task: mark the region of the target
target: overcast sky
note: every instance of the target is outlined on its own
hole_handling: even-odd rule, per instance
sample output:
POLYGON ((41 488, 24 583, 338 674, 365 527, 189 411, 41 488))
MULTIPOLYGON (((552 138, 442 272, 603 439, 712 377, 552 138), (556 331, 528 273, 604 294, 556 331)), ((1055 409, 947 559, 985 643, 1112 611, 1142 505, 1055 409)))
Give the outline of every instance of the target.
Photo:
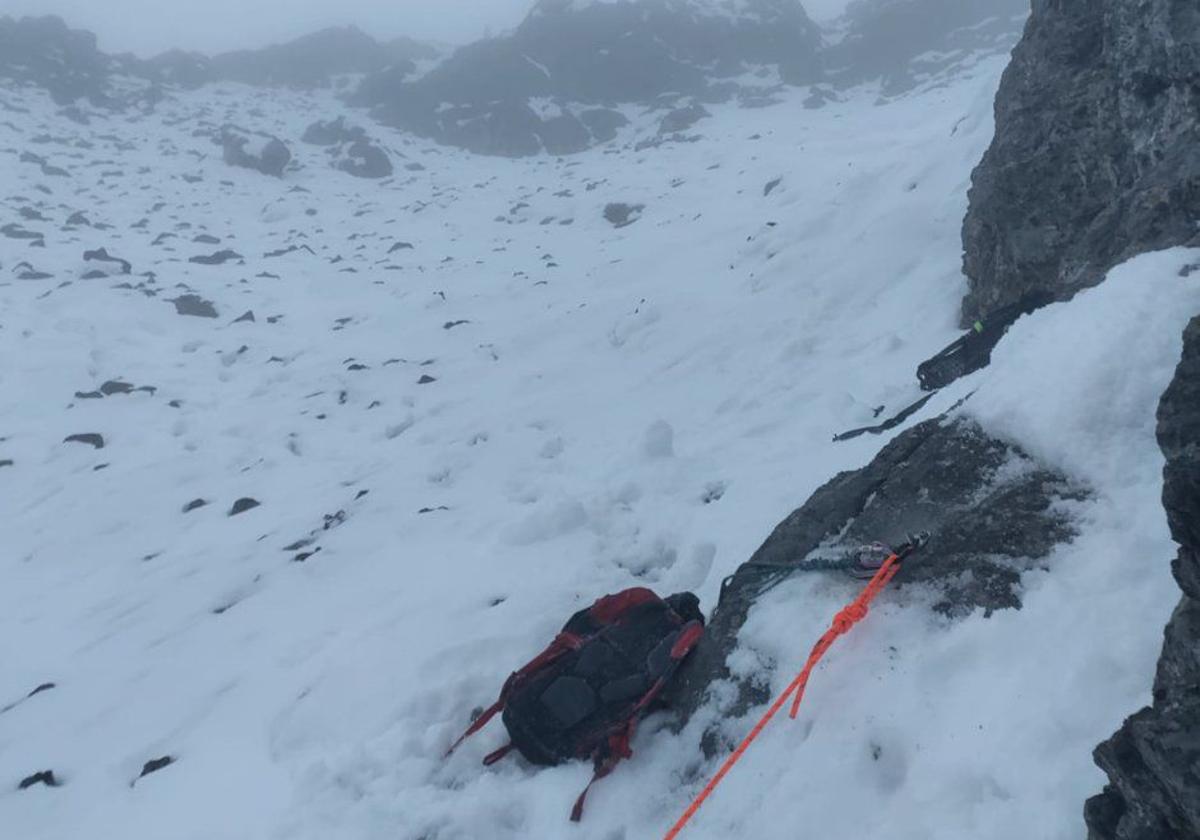
MULTIPOLYGON (((488 30, 498 33, 517 26, 536 0, 0 0, 0 14, 21 15, 60 14, 72 27, 89 29, 99 36, 101 48, 108 52, 130 51, 146 56, 174 46, 211 53, 284 41, 330 25, 354 24, 380 39, 400 35, 455 44, 474 40, 488 30)), ((814 19, 826 18, 846 5, 849 0, 802 0, 814 19)))

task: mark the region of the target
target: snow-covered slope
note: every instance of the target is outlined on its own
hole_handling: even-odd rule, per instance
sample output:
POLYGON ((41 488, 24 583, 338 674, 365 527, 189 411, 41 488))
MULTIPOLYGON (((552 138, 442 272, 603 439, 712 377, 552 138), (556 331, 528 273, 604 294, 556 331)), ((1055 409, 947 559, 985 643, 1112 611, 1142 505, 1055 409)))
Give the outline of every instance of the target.
POLYGON ((706 17, 725 17, 742 20, 751 19, 770 20, 787 16, 795 11, 797 0, 539 0, 530 13, 536 15, 564 11, 577 12, 595 6, 624 4, 650 6, 659 6, 670 11, 706 17))
MULTIPOLYGON (((368 184, 328 168, 321 151, 300 145, 283 180, 224 166, 199 121, 230 121, 292 140, 333 101, 229 86, 170 96, 151 116, 94 115, 87 130, 57 114, 41 93, 4 91, 0 130, 6 231, 0 249, 0 465, 0 507, 6 525, 0 582, 0 826, 21 838, 653 838, 662 834, 711 770, 696 744, 704 715, 678 736, 652 720, 638 733, 634 759, 595 789, 582 827, 565 820, 591 770, 582 764, 536 771, 515 761, 485 770, 477 760, 503 738, 498 725, 446 762, 440 756, 477 707, 580 606, 618 587, 694 588, 709 608, 721 583, 781 518, 835 472, 865 464, 882 440, 829 441, 909 390, 914 365, 954 337, 960 297, 959 234, 969 173, 991 138, 991 101, 1004 61, 992 58, 953 83, 877 106, 871 89, 815 112, 801 109, 802 89, 780 105, 746 112, 718 105, 698 141, 637 151, 621 142, 567 159, 485 160, 373 128, 403 176, 368 184), (645 206, 632 224, 614 229, 603 209, 612 202, 645 206), (132 264, 130 273, 82 255, 98 247, 132 264), (50 769, 61 787, 17 783, 50 769), (236 255, 214 265, 189 260, 229 249, 236 255), (175 762, 139 779, 145 763, 169 756, 175 762)), ((1075 510, 1083 534, 1055 558, 1054 573, 1029 576, 1023 610, 943 621, 912 591, 889 596, 816 675, 798 724, 777 723, 689 828, 687 837, 1080 838, 1082 800, 1102 783, 1088 753, 1145 696, 1172 593, 1152 410, 1178 356, 1180 332, 1200 293, 1177 269, 1198 254, 1176 251, 1137 258, 1101 286, 1017 324, 990 368, 940 393, 919 417, 931 417, 976 390, 963 410, 1096 489, 1096 500, 1075 510)), ((737 666, 782 686, 851 589, 847 581, 806 578, 776 590, 748 624, 737 666)), ((723 722, 732 738, 749 728, 744 720, 723 722)))

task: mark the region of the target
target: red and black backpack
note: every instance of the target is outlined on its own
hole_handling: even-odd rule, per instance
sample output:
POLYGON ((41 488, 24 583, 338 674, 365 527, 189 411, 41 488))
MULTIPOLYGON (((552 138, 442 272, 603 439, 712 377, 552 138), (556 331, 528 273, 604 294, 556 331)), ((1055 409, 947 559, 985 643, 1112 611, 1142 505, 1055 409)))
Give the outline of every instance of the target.
MULTIPOLYGON (((515 749, 533 764, 554 765, 573 759, 592 759, 595 770, 592 783, 609 774, 620 760, 631 756, 630 742, 639 719, 654 707, 677 668, 703 635, 704 620, 695 594, 681 593, 662 599, 646 588, 634 588, 601 598, 573 616, 544 651, 508 678, 496 703, 481 713, 448 752, 447 756, 467 738, 480 730, 499 712, 511 738, 510 743, 484 758, 484 764, 491 765, 515 749)), ((576 802, 570 819, 579 821, 590 783, 576 802)))

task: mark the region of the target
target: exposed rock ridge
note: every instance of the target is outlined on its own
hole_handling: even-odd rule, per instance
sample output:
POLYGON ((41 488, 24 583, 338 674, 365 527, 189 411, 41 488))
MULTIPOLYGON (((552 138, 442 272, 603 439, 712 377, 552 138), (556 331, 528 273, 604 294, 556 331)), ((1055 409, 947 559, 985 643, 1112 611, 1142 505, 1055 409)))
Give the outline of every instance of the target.
POLYGON ((1200 316, 1192 320, 1185 333, 1183 356, 1173 381, 1163 396, 1158 409, 1158 440, 1166 459, 1163 498, 1173 538, 1181 545, 1172 570, 1184 594, 1165 629, 1165 640, 1154 684, 1153 703, 1127 719, 1119 731, 1096 749, 1095 759, 1108 775, 1111 783, 1084 808, 1091 840, 1186 840, 1200 837, 1200 316))
MULTIPOLYGON (((877 540, 897 543, 919 530, 931 531, 931 543, 895 578, 898 585, 924 584, 932 589, 934 610, 953 616, 981 608, 985 611, 1019 607, 1021 572, 1038 566, 1057 544, 1071 539, 1077 532, 1061 501, 1086 499, 1087 492, 1013 446, 995 439, 971 420, 938 418, 916 426, 890 441, 865 468, 836 475, 779 525, 753 556, 728 579, 704 640, 683 668, 676 703, 687 716, 702 705, 710 685, 731 675, 725 664, 749 611, 776 570, 801 565, 814 554, 832 554, 877 540)), ((768 699, 759 685, 741 684, 738 699, 727 712, 735 716, 768 699)))

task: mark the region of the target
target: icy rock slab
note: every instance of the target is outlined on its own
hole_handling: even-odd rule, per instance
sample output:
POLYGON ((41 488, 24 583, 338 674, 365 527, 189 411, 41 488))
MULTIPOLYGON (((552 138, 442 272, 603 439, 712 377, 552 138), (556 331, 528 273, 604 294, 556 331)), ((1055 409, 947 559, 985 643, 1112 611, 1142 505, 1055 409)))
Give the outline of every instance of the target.
MULTIPOLYGON (((898 573, 893 586, 931 586, 933 610, 951 616, 1021 607, 1021 574, 1042 565, 1055 546, 1076 536, 1069 502, 1086 500, 1089 491, 1038 462, 1014 446, 994 438, 971 420, 938 418, 920 424, 893 439, 865 468, 836 475, 780 524, 751 558, 727 582, 721 600, 710 618, 706 637, 684 667, 673 700, 686 718, 704 703, 709 686, 731 677, 725 661, 737 645, 738 634, 761 593, 762 583, 775 569, 800 564, 814 554, 832 554, 878 540, 898 544, 911 532, 930 531, 930 544, 898 573)), ((735 716, 768 700, 761 688, 743 683, 731 714, 735 716)))

